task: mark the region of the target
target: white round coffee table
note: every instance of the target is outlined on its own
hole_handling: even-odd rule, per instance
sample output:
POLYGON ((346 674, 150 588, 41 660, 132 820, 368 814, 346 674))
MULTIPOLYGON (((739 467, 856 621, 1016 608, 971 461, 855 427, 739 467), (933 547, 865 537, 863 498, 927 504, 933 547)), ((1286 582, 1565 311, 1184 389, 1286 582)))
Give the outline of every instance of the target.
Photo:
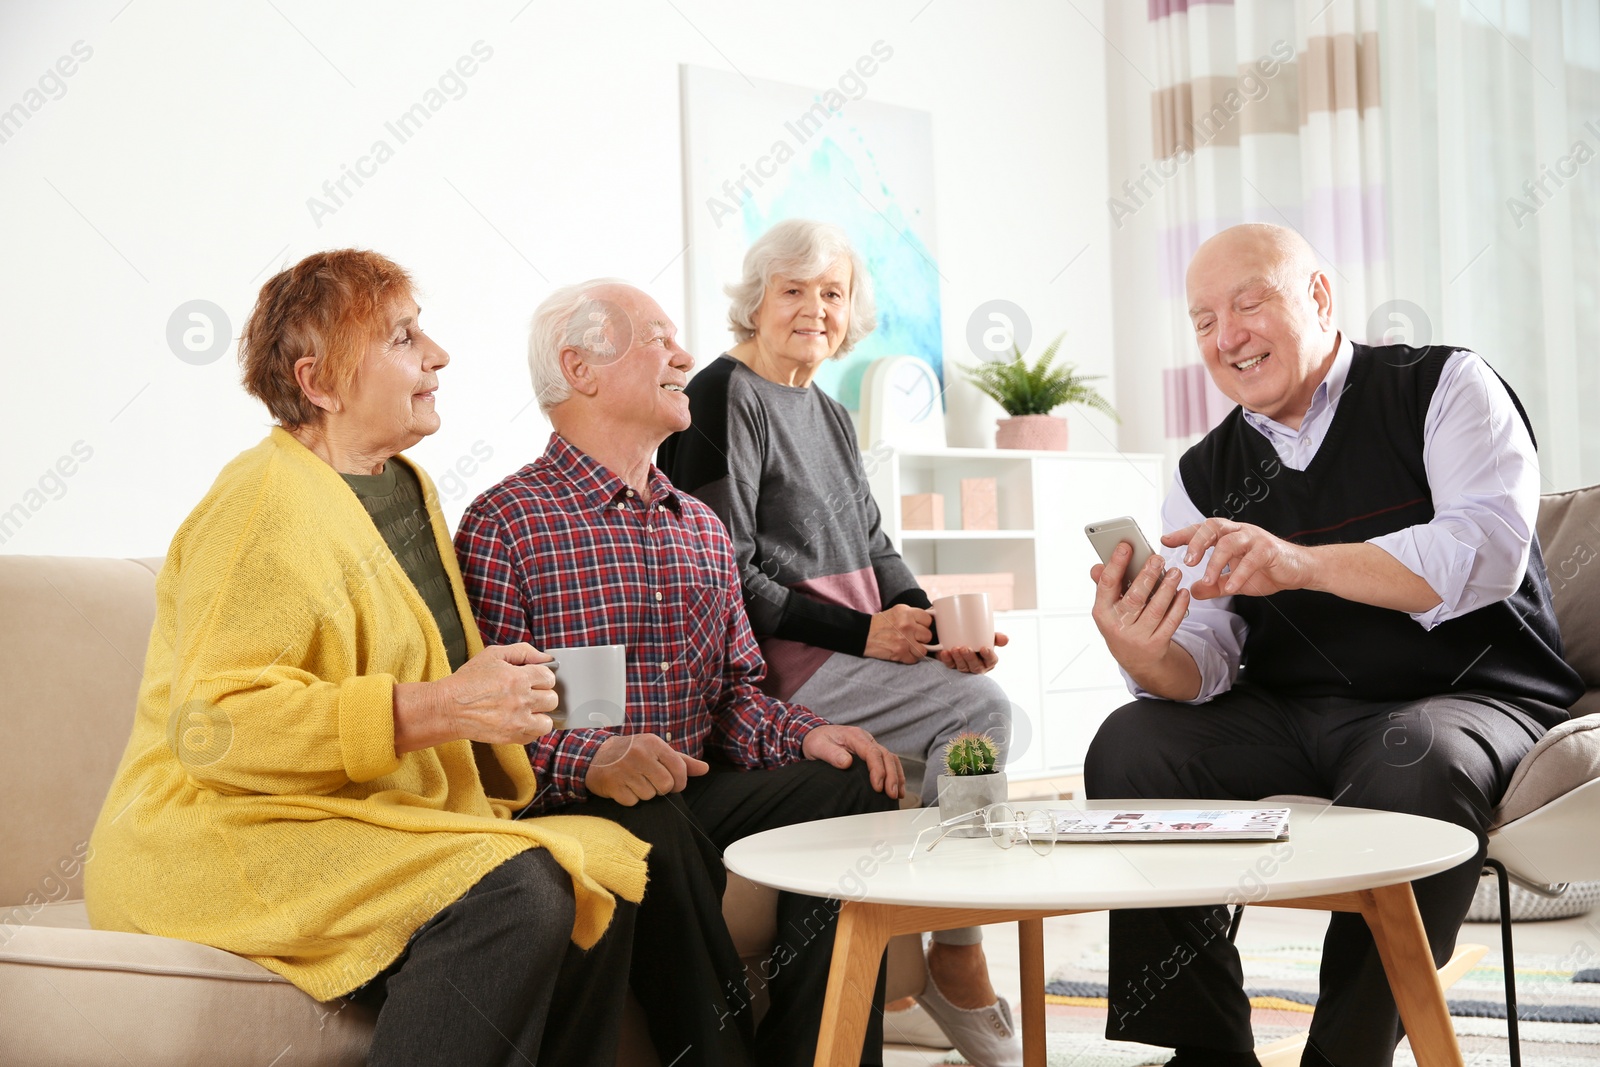
MULTIPOLYGON (((1361 912, 1371 928, 1420 1067, 1460 1067, 1462 1061, 1409 883, 1469 860, 1478 850, 1474 835, 1461 827, 1421 817, 1351 808, 1291 805, 1290 839, 1283 842, 1058 844, 1044 857, 1022 844, 1004 851, 989 840, 947 838, 912 862, 910 851, 920 829, 939 823, 937 809, 903 810, 802 823, 738 840, 724 855, 727 868, 759 884, 842 901, 816 1064, 857 1063, 881 954, 894 934, 1017 921, 1021 944, 1025 1063, 1044 1064, 1042 919, 1051 915, 1125 908, 1236 903, 1361 912)), ((1147 809, 1207 807, 1203 801, 1050 801, 1049 807, 1147 809)), ((1212 802, 1211 807, 1283 807, 1273 803, 1212 802)))

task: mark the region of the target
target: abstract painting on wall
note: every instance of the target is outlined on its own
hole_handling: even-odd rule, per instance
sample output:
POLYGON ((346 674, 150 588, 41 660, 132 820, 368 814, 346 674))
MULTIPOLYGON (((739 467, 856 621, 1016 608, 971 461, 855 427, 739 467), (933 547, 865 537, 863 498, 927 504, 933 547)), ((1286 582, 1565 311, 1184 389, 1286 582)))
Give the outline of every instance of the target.
POLYGON ((927 361, 943 381, 939 270, 936 262, 931 114, 869 100, 872 72, 892 60, 893 50, 880 42, 831 86, 820 90, 746 78, 742 74, 684 65, 681 70, 689 346, 702 366, 733 345, 724 286, 738 280, 748 246, 774 223, 795 217, 835 223, 845 230, 873 278, 878 327, 842 360, 827 363, 814 381, 851 410, 857 409, 865 366, 882 355, 911 355, 927 361))

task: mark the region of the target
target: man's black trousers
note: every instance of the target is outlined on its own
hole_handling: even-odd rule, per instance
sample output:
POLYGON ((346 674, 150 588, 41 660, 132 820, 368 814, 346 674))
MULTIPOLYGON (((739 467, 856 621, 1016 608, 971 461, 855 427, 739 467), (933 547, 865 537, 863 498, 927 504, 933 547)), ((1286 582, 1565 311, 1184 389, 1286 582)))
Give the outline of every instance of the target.
MULTIPOLYGON (((830 817, 893 809, 897 802, 872 789, 865 764, 859 758, 845 771, 812 759, 770 770, 739 770, 715 762, 707 775, 690 778, 686 790, 627 807, 601 797, 564 807, 559 813, 608 817, 650 844, 649 881, 634 929, 631 987, 645 1014, 660 1062, 677 1066, 808 1065, 813 1063, 832 954, 839 901, 780 892, 776 944, 771 953, 750 969, 740 960, 722 916, 721 898, 727 880, 721 852, 737 840, 768 829, 830 817), (764 986, 770 1005, 758 1028, 754 1022, 754 994, 764 986)), ((881 1064, 884 979, 881 965, 861 1063, 881 1064)))
MULTIPOLYGON (((1255 800, 1278 794, 1321 796, 1341 805, 1416 814, 1461 825, 1478 835, 1479 851, 1470 861, 1414 884, 1416 899, 1437 965, 1447 962, 1478 882, 1491 817, 1519 761, 1564 712, 1537 702, 1462 692, 1410 702, 1379 703, 1336 698, 1284 699, 1259 688, 1240 685, 1205 704, 1193 706, 1162 700, 1138 700, 1115 711, 1102 726, 1085 757, 1086 794, 1089 798, 1255 800)), ((1108 1037, 1160 1045, 1247 1052, 1253 1045, 1238 953, 1228 940, 1225 908, 1194 907, 1111 912, 1108 1037)), ((1339 1067, 1387 1067, 1401 1034, 1398 1016, 1369 928, 1357 913, 1335 913, 1326 936, 1308 1051, 1339 1067)), ((1293 872, 1292 854, 1282 868, 1293 872)))

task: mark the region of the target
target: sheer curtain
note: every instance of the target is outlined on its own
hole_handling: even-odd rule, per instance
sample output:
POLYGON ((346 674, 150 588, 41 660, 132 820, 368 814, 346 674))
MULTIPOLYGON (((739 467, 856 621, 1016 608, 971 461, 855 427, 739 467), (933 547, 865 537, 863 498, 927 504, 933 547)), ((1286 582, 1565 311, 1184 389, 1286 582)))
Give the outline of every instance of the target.
POLYGON ((1389 327, 1410 337, 1471 347, 1484 356, 1516 390, 1536 427, 1546 491, 1600 482, 1600 106, 1600 4, 1586 0, 1381 0, 1380 9, 1391 203, 1392 282, 1389 327))
POLYGON ((1392 290, 1389 268, 1386 124, 1380 77, 1379 0, 1148 0, 1148 31, 1153 39, 1156 76, 1152 102, 1153 160, 1136 179, 1112 190, 1112 224, 1148 206, 1156 213, 1157 281, 1165 330, 1152 350, 1138 353, 1143 378, 1162 380, 1165 411, 1163 447, 1171 463, 1233 406, 1211 384, 1196 350, 1184 300, 1184 268, 1200 242, 1227 226, 1251 220, 1295 227, 1313 245, 1334 281, 1336 319, 1353 338, 1366 340, 1369 312, 1392 290))

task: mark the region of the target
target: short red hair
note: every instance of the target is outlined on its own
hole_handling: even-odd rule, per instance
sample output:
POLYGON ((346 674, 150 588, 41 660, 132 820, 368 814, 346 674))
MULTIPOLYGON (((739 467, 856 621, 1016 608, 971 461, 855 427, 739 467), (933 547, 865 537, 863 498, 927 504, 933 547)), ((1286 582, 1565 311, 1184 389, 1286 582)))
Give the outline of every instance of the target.
POLYGON ((293 368, 302 357, 313 356, 312 377, 318 389, 337 394, 348 388, 368 347, 388 330, 386 310, 399 299, 411 299, 414 285, 408 273, 389 259, 369 250, 346 249, 315 253, 270 278, 262 287, 255 306, 241 334, 238 349, 244 387, 261 401, 284 428, 293 429, 320 422, 323 412, 302 393, 293 368))

